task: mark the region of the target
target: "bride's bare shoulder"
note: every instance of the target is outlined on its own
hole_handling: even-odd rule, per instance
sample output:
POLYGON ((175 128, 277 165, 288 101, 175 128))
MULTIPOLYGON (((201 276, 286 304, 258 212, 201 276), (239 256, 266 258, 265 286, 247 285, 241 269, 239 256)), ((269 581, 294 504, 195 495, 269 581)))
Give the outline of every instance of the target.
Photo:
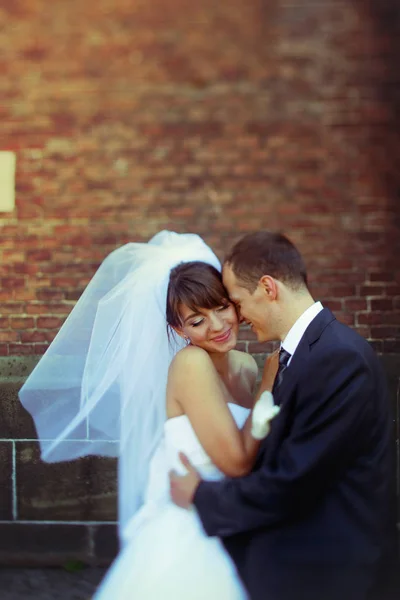
POLYGON ((213 366, 212 360, 206 350, 196 346, 189 345, 182 349, 176 354, 171 363, 170 370, 172 372, 178 369, 180 370, 183 368, 192 368, 198 366, 198 368, 207 367, 213 366))

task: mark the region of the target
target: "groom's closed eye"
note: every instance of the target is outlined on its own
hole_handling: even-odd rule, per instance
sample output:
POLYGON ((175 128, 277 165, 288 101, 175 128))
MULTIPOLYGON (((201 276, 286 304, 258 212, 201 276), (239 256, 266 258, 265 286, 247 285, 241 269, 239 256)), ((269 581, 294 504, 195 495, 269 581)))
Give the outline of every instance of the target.
POLYGON ((232 302, 234 305, 236 312, 238 316, 239 320, 240 323, 244 321, 244 319, 242 315, 241 314, 241 307, 240 302, 232 300, 232 302))

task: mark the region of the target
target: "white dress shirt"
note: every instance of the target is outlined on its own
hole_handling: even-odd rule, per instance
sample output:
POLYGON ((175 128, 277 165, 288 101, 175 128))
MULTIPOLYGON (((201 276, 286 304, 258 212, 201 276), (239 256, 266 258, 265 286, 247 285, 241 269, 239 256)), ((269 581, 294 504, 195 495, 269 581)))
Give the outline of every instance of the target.
POLYGON ((311 322, 323 308, 322 304, 318 301, 309 307, 296 321, 289 331, 282 343, 281 346, 285 350, 291 354, 288 364, 289 365, 295 351, 304 333, 311 322))

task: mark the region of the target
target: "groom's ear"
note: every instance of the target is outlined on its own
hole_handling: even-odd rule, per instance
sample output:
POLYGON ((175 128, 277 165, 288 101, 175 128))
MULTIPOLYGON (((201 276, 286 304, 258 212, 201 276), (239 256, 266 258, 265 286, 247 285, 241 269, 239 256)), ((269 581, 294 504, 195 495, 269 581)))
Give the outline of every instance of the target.
POLYGON ((259 281, 259 285, 265 294, 267 300, 269 301, 276 300, 278 293, 278 288, 277 281, 272 277, 268 275, 263 275, 259 281))

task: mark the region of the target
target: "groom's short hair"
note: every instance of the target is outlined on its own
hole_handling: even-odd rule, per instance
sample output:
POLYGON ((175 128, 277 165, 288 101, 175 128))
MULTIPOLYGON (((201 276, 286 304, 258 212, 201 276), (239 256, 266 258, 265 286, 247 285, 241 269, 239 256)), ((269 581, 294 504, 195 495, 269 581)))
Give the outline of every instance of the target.
POLYGON ((291 241, 282 234, 268 231, 261 231, 247 234, 236 243, 225 258, 225 264, 229 264, 235 276, 249 291, 253 292, 262 276, 269 275, 295 289, 307 287, 307 275, 304 261, 300 253, 291 241))

